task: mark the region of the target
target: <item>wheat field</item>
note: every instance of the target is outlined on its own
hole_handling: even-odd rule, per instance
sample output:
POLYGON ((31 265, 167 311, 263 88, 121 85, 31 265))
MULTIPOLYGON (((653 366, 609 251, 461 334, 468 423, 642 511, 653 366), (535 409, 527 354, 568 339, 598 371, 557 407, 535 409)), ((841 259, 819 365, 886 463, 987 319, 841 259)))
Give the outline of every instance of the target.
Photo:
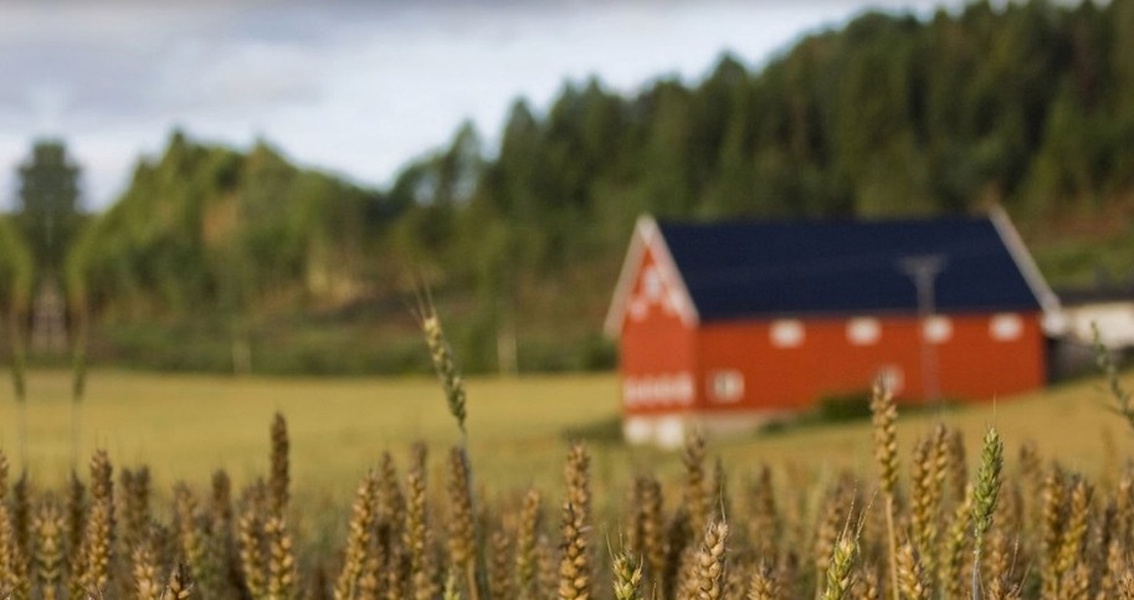
MULTIPOLYGON (((416 441, 440 450, 460 441, 436 379, 425 377, 396 379, 250 378, 159 374, 109 370, 90 373, 86 398, 79 409, 81 442, 76 458, 81 466, 97 447, 107 450, 116 464, 149 464, 163 486, 176 480, 203 481, 217 468, 224 468, 240 481, 265 469, 264 428, 276 411, 288 418, 293 450, 292 462, 299 488, 333 492, 337 499, 348 502, 350 489, 384 450, 403 457, 416 441)), ((612 374, 474 379, 468 380, 470 448, 476 468, 504 488, 560 484, 559 470, 573 432, 581 433, 604 473, 620 481, 641 467, 675 473, 680 467, 674 453, 628 448, 610 441, 618 416, 618 383, 612 374)), ((904 449, 938 420, 962 432, 968 444, 977 444, 986 426, 995 424, 1011 447, 1032 439, 1074 469, 1095 475, 1107 460, 1133 455, 1134 443, 1124 424, 1112 414, 1110 401, 1101 380, 1089 379, 1033 394, 955 408, 904 415, 897 428, 904 449)), ((794 463, 817 468, 868 468, 872 453, 869 422, 807 426, 756 437, 713 441, 713 451, 742 472, 741 464, 755 460, 778 464, 794 463)), ((48 485, 63 482, 72 465, 71 373, 60 370, 29 373, 27 468, 48 485)), ((17 466, 20 460, 18 410, 7 386, 0 388, 0 446, 17 466)))
POLYGON ((1036 394, 940 411, 905 412, 876 392, 874 423, 814 424, 741 439, 707 440, 693 435, 682 452, 627 448, 611 437, 617 419, 617 383, 613 375, 462 380, 442 370, 443 379, 239 379, 95 371, 78 414, 70 400, 69 373, 32 371, 25 411, 9 398, 0 405, 0 440, 6 458, 0 485, 0 597, 23 598, 687 598, 1134 598, 1134 573, 1128 559, 1134 537, 1134 471, 1127 465, 1134 439, 1101 380, 1083 381, 1036 394), (72 419, 78 416, 80 446, 72 452, 72 419))

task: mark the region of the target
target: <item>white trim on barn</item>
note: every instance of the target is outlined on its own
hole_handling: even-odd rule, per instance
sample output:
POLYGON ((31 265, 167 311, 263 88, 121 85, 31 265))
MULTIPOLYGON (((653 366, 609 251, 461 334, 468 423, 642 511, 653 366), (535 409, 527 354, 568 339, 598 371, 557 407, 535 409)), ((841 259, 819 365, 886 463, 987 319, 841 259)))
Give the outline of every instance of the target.
POLYGON ((1047 283, 1021 237, 1002 206, 994 205, 989 211, 989 219, 993 225, 1041 307, 1043 312, 1043 328, 1048 335, 1059 335, 1067 329, 1067 323, 1058 297, 1047 283))
POLYGON ((655 220, 647 215, 643 215, 636 223, 634 236, 622 266, 609 311, 604 321, 604 334, 613 339, 619 337, 631 300, 630 296, 637 278, 643 257, 648 249, 656 261, 669 296, 666 306, 672 307, 687 327, 695 327, 700 319, 690 293, 655 220))

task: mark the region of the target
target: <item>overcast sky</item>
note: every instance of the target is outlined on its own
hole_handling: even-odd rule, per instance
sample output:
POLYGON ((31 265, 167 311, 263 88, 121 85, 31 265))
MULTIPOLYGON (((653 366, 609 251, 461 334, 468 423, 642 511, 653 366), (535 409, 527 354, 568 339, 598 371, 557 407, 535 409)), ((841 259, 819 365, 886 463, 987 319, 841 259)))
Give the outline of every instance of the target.
POLYGON ((298 163, 342 174, 361 184, 383 186, 408 161, 447 142, 462 120, 471 119, 491 147, 514 98, 525 97, 537 112, 546 108, 566 80, 582 81, 594 74, 609 89, 631 93, 661 76, 678 75, 688 82, 698 82, 727 50, 754 69, 807 33, 837 25, 871 7, 929 15, 937 4, 955 0, 782 0, 677 2, 606 0, 455 1, 195 2, 115 2, 43 0, 0 0, 0 207, 12 207, 15 191, 14 171, 38 136, 61 136, 83 169, 84 203, 90 208, 103 208, 122 191, 139 156, 161 152, 173 127, 181 127, 190 137, 247 147, 261 136, 298 163))

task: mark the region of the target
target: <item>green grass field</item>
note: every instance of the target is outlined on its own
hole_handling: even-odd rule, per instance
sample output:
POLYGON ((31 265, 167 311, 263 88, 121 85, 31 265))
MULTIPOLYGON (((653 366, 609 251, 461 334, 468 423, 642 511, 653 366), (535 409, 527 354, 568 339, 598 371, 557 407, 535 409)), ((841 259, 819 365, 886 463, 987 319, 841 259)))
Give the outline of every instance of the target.
MULTIPOLYGON (((293 486, 299 501, 346 503, 360 477, 388 450, 402 463, 413 441, 428 442, 438 468, 445 449, 460 439, 436 381, 428 378, 388 379, 250 379, 95 371, 90 374, 88 396, 81 409, 80 475, 85 476, 87 458, 95 447, 107 448, 116 467, 150 466, 158 490, 166 490, 178 478, 204 488, 213 469, 226 467, 239 485, 267 471, 269 419, 279 410, 287 417, 291 438, 293 486)), ((495 493, 535 484, 546 490, 559 490, 563 459, 571 432, 599 432, 589 442, 597 487, 625 486, 630 473, 647 468, 675 476, 681 467, 677 453, 627 448, 611 439, 618 410, 616 378, 612 375, 472 379, 468 385, 470 451, 479 485, 495 493)), ((938 419, 964 430, 969 448, 975 448, 986 425, 996 424, 1007 444, 1009 469, 1021 442, 1035 439, 1047 457, 1057 456, 1069 468, 1092 474, 1134 454, 1134 434, 1115 413, 1100 381, 1094 380, 1061 386, 1051 391, 935 413, 900 414, 899 440, 902 454, 938 419)), ((809 425, 742 439, 711 440, 710 451, 721 456, 730 469, 744 471, 761 462, 794 463, 817 473, 845 466, 872 473, 870 423, 809 425)), ((56 485, 71 465, 71 431, 70 374, 63 371, 36 371, 29 376, 27 460, 32 479, 39 484, 56 485)), ((0 394, 0 443, 16 469, 21 464, 16 407, 6 384, 0 394)))

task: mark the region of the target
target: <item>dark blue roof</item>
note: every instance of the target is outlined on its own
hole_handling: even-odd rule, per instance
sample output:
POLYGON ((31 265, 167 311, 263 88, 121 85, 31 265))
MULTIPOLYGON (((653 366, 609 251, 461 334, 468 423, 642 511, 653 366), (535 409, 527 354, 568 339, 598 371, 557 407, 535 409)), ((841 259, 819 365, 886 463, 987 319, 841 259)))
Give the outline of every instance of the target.
POLYGON ((987 218, 948 218, 929 220, 755 222, 708 224, 658 223, 665 240, 703 322, 740 317, 815 314, 917 313, 918 303, 915 283, 901 266, 907 258, 937 256, 945 259, 941 270, 934 280, 936 308, 941 313, 1038 310, 1040 305, 992 221, 987 218))

